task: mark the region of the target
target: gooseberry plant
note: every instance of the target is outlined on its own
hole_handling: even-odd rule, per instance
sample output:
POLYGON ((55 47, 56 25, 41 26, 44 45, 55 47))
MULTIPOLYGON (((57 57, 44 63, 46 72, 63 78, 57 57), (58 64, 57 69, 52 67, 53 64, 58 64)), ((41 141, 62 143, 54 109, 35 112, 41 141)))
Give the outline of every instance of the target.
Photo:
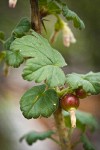
MULTIPOLYGON (((20 140, 21 142, 24 138, 30 146, 38 140, 43 140, 49 138, 59 144, 62 150, 71 150, 75 148, 79 143, 83 143, 84 150, 95 150, 94 146, 91 143, 87 135, 87 129, 90 129, 90 131, 94 131, 97 127, 97 123, 95 119, 91 114, 84 112, 80 111, 76 111, 80 104, 82 99, 88 96, 100 94, 100 73, 90 72, 86 74, 81 74, 73 73, 65 75, 63 68, 67 64, 61 54, 55 49, 51 45, 57 37, 60 30, 62 30, 63 34, 63 40, 66 47, 70 46, 71 43, 75 43, 76 40, 72 32, 67 23, 70 19, 73 23, 74 27, 80 29, 80 30, 86 28, 83 22, 74 11, 70 10, 67 5, 65 1, 59 0, 30 0, 31 14, 31 21, 27 18, 22 18, 13 30, 10 37, 5 40, 4 32, 0 32, 0 40, 3 44, 4 49, 0 53, 0 61, 5 63, 7 67, 6 72, 9 66, 16 68, 20 67, 23 62, 25 66, 22 75, 23 79, 29 81, 33 81, 40 84, 29 89, 23 95, 20 100, 20 108, 25 118, 29 119, 43 117, 49 117, 53 114, 56 125, 57 131, 50 130, 41 133, 39 132, 33 131, 23 136, 20 140), (41 26, 43 25, 44 29, 47 31, 48 28, 44 26, 45 17, 49 15, 53 15, 56 19, 56 23, 54 25, 54 32, 50 39, 50 42, 42 36, 42 30, 41 26), (80 134, 76 141, 72 141, 73 132, 76 128, 80 130, 80 134), (59 141, 53 137, 54 134, 58 134, 59 138, 59 141), (66 19, 66 22, 63 20, 61 16, 66 19)), ((17 0, 9 0, 9 6, 14 8, 16 4, 17 0)))

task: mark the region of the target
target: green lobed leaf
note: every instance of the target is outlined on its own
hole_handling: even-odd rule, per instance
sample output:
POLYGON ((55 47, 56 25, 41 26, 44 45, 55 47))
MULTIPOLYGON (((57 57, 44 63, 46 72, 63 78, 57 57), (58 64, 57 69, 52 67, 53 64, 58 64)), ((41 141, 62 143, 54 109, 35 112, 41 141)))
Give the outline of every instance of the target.
POLYGON ((28 19, 26 18, 22 18, 18 24, 15 28, 12 33, 17 37, 23 37, 21 36, 25 35, 25 33, 29 31, 31 27, 31 25, 28 19))
POLYGON ((20 66, 20 65, 24 60, 23 56, 18 52, 20 51, 14 51, 16 52, 11 51, 7 51, 6 59, 6 63, 10 66, 12 66, 16 68, 20 66))
POLYGON ((26 18, 22 18, 18 24, 12 32, 11 36, 6 40, 4 44, 4 48, 7 50, 11 49, 10 48, 11 43, 17 38, 15 37, 23 37, 21 36, 25 35, 26 32, 28 32, 31 26, 29 20, 26 18))
POLYGON ((28 35, 21 38, 15 40, 11 45, 11 49, 12 51, 16 51, 19 50, 20 54, 24 57, 29 57, 30 59, 26 61, 26 65, 24 70, 23 73, 23 77, 24 79, 29 81, 33 80, 36 82, 41 82, 45 80, 46 80, 47 84, 51 87, 63 85, 65 82, 65 76, 63 72, 60 67, 62 67, 66 65, 65 61, 59 52, 52 48, 46 39, 44 38, 40 35, 33 31, 32 30, 32 35, 28 35))
POLYGON ((29 31, 30 27, 30 23, 27 18, 22 18, 21 20, 15 28, 12 33, 10 38, 7 39, 4 44, 4 48, 7 50, 9 50, 11 51, 7 51, 6 60, 7 64, 14 67, 19 67, 22 62, 23 64, 24 58, 22 55, 23 54, 20 54, 18 50, 16 51, 15 51, 10 50, 10 45, 11 47, 12 42, 17 38, 15 37, 23 37, 21 36, 25 35, 25 33, 29 31))
POLYGON ((23 114, 27 119, 36 118, 41 117, 39 116, 47 117, 51 116, 53 112, 57 109, 59 101, 57 94, 55 91, 56 90, 50 89, 46 90, 46 86, 45 85, 41 85, 39 86, 35 86, 28 90, 22 97, 20 101, 20 107, 23 114))
POLYGON ((87 136, 84 134, 81 136, 81 141, 83 144, 83 146, 84 150, 96 150, 92 144, 89 140, 87 136))
POLYGON ((20 140, 22 143, 22 139, 23 141, 25 139, 28 144, 31 145, 35 143, 36 142, 38 141, 36 140, 45 140, 47 138, 51 138, 51 137, 54 133, 54 131, 50 131, 40 132, 33 131, 29 133, 24 135, 20 140))
POLYGON ((84 22, 80 19, 76 13, 70 10, 67 6, 63 6, 62 11, 63 16, 68 20, 72 20, 74 24, 75 27, 80 29, 84 29, 85 27, 84 22))
POLYGON ((48 85, 48 86, 53 87, 57 86, 58 84, 59 86, 64 84, 65 80, 65 76, 63 72, 58 66, 54 65, 46 60, 42 59, 40 61, 40 58, 33 58, 35 59, 30 59, 28 60, 26 65, 23 71, 23 78, 29 81, 33 80, 38 83, 39 83, 45 80, 48 85))
POLYGON ((39 57, 47 60, 52 63, 55 63, 55 65, 62 67, 66 65, 65 61, 61 54, 56 50, 51 47, 47 39, 43 38, 40 34, 36 33, 33 29, 32 31, 32 35, 28 35, 21 37, 23 38, 18 38, 15 40, 14 41, 11 45, 10 49, 14 51, 19 50, 21 54, 25 57, 29 57, 33 58, 36 57, 40 58, 39 57))
POLYGON ((69 84, 67 85, 73 89, 73 90, 79 88, 77 87, 82 87, 87 93, 91 93, 92 95, 99 94, 100 92, 100 73, 96 73, 90 72, 89 73, 84 75, 82 74, 73 73, 71 74, 66 75, 66 83, 69 84))
MULTIPOLYGON (((81 129, 83 132, 85 131, 86 127, 90 129, 92 131, 96 130, 98 128, 98 124, 95 118, 89 113, 88 113, 81 111, 77 110, 76 113, 76 120, 77 118, 76 124, 77 128, 81 129)), ((70 116, 68 112, 64 111, 63 114, 64 114, 66 126, 69 126, 67 127, 71 128, 71 125, 70 116)))

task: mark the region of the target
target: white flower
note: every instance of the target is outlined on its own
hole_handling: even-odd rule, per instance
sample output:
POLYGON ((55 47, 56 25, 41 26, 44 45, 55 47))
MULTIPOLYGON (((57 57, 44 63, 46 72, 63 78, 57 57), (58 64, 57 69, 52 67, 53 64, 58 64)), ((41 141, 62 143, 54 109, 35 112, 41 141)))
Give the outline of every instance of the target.
POLYGON ((63 42, 64 46, 69 47, 71 43, 75 43, 76 41, 75 37, 74 37, 73 33, 67 24, 67 23, 64 22, 64 25, 62 30, 63 34, 63 42))
POLYGON ((55 25, 55 29, 50 39, 50 40, 51 43, 55 42, 55 41, 57 38, 59 32, 62 31, 63 33, 62 32, 63 36, 63 42, 64 46, 69 47, 71 43, 75 43, 76 41, 76 40, 73 33, 67 23, 62 20, 62 19, 58 17, 56 22, 55 25))
POLYGON ((14 8, 15 8, 17 1, 18 0, 9 0, 9 7, 14 8))

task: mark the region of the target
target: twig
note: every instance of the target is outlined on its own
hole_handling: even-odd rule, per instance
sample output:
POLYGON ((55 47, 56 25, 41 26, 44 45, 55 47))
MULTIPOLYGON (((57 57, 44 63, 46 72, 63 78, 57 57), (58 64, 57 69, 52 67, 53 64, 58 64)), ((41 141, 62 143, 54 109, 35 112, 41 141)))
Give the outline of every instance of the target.
POLYGON ((37 33, 41 33, 41 23, 39 9, 38 4, 38 0, 30 0, 31 10, 31 28, 37 32, 37 33))

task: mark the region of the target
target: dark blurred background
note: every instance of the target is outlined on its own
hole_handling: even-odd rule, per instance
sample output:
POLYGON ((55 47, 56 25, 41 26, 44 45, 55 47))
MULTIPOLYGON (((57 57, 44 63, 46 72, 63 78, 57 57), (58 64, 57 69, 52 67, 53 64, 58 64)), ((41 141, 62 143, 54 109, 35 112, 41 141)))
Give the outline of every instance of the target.
MULTIPOLYGON (((47 140, 43 142, 38 142, 30 148, 25 142, 19 144, 19 138, 24 134, 31 130, 42 131, 53 128, 54 127, 54 123, 51 118, 50 120, 48 119, 26 120, 22 115, 20 111, 19 101, 21 96, 25 91, 29 87, 33 86, 35 83, 29 83, 21 78, 21 73, 23 66, 17 69, 10 68, 10 72, 8 77, 4 77, 3 72, 3 63, 0 66, 0 150, 30 150, 34 149, 35 150, 58 150, 59 148, 51 141, 47 140), (51 120, 51 125, 50 123, 51 120)), ((85 30, 80 31, 80 30, 74 28, 71 21, 69 24, 77 40, 76 44, 72 44, 69 48, 64 48, 62 40, 62 35, 60 32, 57 41, 52 45, 61 52, 65 59, 68 65, 65 69, 66 74, 67 73, 75 72, 80 73, 86 73, 90 71, 99 72, 100 70, 100 7, 100 0, 74 0, 76 1, 70 0, 66 0, 68 5, 70 9, 74 10, 80 17, 84 22, 86 27, 85 30)), ((11 32, 15 26, 22 17, 30 17, 30 8, 29 1, 25 0, 19 0, 14 10, 8 7, 8 0, 0 0, 0 30, 5 32, 7 38, 9 37, 11 32)), ((81 101, 80 109, 92 113, 96 117, 99 122, 100 115, 100 95, 96 96, 92 96, 86 99, 81 101)), ((43 29, 43 34, 49 39, 53 30, 53 25, 55 21, 55 18, 49 15, 45 24, 47 27, 47 35, 43 29)), ((100 144, 99 140, 100 138, 100 131, 96 131, 91 138, 91 139, 96 147, 96 150, 99 150, 100 144)), ((3 48, 0 46, 0 50, 3 48)))

